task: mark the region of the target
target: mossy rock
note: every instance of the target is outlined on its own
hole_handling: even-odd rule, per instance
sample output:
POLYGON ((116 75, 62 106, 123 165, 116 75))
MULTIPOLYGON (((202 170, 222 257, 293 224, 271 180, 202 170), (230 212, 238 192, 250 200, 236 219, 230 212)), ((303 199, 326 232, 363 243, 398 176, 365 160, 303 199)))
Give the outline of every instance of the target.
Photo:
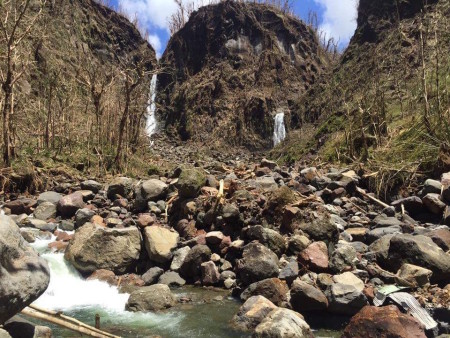
POLYGON ((181 173, 176 184, 180 197, 186 199, 191 198, 195 198, 198 194, 200 190, 204 185, 206 181, 206 177, 203 172, 197 169, 182 169, 181 173))

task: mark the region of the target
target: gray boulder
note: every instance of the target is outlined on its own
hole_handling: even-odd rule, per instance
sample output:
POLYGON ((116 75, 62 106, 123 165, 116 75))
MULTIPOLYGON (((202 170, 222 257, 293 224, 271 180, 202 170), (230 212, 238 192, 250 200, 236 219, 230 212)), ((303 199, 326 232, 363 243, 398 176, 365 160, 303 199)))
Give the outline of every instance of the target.
POLYGON ((255 331, 252 337, 257 338, 286 338, 290 337, 301 338, 313 338, 314 336, 309 326, 304 319, 301 314, 291 310, 282 308, 278 308, 269 313, 259 325, 255 329, 255 331))
POLYGON ((446 205, 441 199, 441 198, 440 194, 432 193, 428 193, 430 194, 425 195, 422 200, 424 204, 428 211, 434 214, 438 215, 442 215, 446 207, 446 205))
POLYGON ((450 281, 450 255, 444 252, 438 245, 434 243, 432 239, 426 236, 419 235, 415 236, 408 234, 394 235, 389 242, 389 249, 387 257, 382 266, 386 268, 391 272, 396 273, 404 263, 416 265, 430 270, 434 273, 431 278, 431 282, 450 281))
POLYGON ((278 265, 279 261, 277 255, 271 250, 259 243, 251 243, 244 247, 243 256, 244 257, 237 262, 237 273, 242 283, 248 285, 268 278, 277 277, 279 273, 278 265))
POLYGON ((252 226, 248 228, 246 232, 246 236, 251 240, 258 240, 262 244, 266 246, 276 254, 280 256, 285 252, 287 248, 287 244, 285 238, 276 231, 271 229, 265 228, 260 225, 255 225, 257 226, 252 226))
POLYGON ((78 210, 75 215, 75 227, 78 228, 89 222, 96 213, 92 210, 85 208, 78 210))
POLYGON ((80 185, 81 189, 86 190, 92 191, 95 195, 97 193, 103 188, 102 184, 94 180, 87 180, 80 183, 80 185))
POLYGON ((34 251, 24 239, 20 233, 19 228, 11 218, 4 215, 0 215, 0 315, 0 325, 41 296, 48 287, 50 276, 50 272, 47 262, 34 251))
POLYGON ((145 181, 137 186, 135 191, 136 199, 135 204, 135 208, 142 211, 146 208, 149 201, 157 201, 161 199, 164 199, 167 193, 168 189, 168 185, 161 181, 157 179, 152 179, 145 181))
POLYGON ((403 198, 395 201, 390 204, 398 211, 401 211, 401 205, 403 204, 404 207, 407 212, 412 216, 413 216, 417 215, 424 211, 424 209, 422 201, 419 197, 415 196, 410 196, 412 197, 403 198))
POLYGON ((55 204, 51 202, 41 202, 35 210, 33 214, 36 219, 42 220, 44 221, 50 219, 55 218, 57 213, 57 209, 55 204))
POLYGON ((253 296, 246 301, 240 308, 237 314, 233 317, 232 321, 232 325, 236 328, 243 331, 250 331, 255 329, 264 319, 269 313, 278 308, 277 306, 263 296, 253 296))
POLYGON ((205 245, 195 245, 189 252, 186 256, 180 268, 180 275, 184 278, 188 280, 195 281, 200 279, 201 275, 201 264, 210 260, 211 254, 211 250, 205 245))
POLYGON ((330 290, 328 291, 329 311, 335 313, 349 315, 354 315, 365 306, 368 305, 367 299, 363 292, 364 288, 364 284, 360 279, 350 272, 346 272, 346 273, 339 275, 333 277, 334 284, 332 284, 330 290))
POLYGON ((158 311, 170 308, 176 304, 176 300, 175 296, 171 293, 170 289, 167 285, 159 284, 154 285, 142 287, 131 293, 126 305, 126 310, 133 312, 147 312, 158 311))
POLYGON ((190 251, 192 249, 188 246, 185 246, 174 251, 173 258, 170 267, 170 269, 174 271, 178 271, 181 267, 186 257, 190 251))
POLYGON ((205 185, 206 181, 206 176, 200 170, 196 169, 182 169, 181 173, 176 184, 177 190, 178 188, 179 196, 184 199, 193 198, 197 196, 201 188, 205 185))
POLYGON ((151 268, 141 276, 141 277, 144 282, 146 286, 151 285, 156 283, 161 275, 165 272, 164 271, 162 268, 156 267, 152 267, 154 268, 151 268))
POLYGON ((291 298, 290 302, 292 307, 294 310, 302 313, 305 312, 325 310, 328 306, 328 302, 327 298, 323 292, 319 289, 312 285, 300 280, 295 280, 291 288, 291 298))
POLYGON ((104 269, 112 271, 117 274, 122 274, 132 269, 135 265, 140 256, 142 239, 141 234, 137 227, 132 227, 121 229, 108 229, 91 223, 87 223, 76 231, 74 236, 66 250, 65 257, 76 269, 83 273, 88 274, 92 273, 97 270, 104 269))
POLYGON ((115 200, 117 197, 117 195, 126 198, 132 194, 133 190, 133 186, 134 182, 133 179, 125 177, 118 177, 113 180, 113 181, 109 183, 107 190, 107 197, 112 200, 115 200))
POLYGON ((186 284, 186 281, 182 278, 180 276, 177 272, 169 271, 162 274, 159 278, 158 283, 166 285, 170 287, 180 287, 186 284))
POLYGON ((329 263, 330 268, 333 272, 338 273, 354 268, 358 261, 357 254, 355 248, 348 244, 340 244, 333 253, 330 260, 330 265, 329 263))

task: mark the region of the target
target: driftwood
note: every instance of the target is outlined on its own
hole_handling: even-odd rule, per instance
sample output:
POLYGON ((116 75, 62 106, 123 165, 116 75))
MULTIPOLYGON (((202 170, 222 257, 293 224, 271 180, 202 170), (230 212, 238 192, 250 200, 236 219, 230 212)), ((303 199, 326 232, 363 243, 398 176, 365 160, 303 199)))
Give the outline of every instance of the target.
POLYGON ((358 187, 356 188, 359 193, 365 197, 376 203, 384 208, 388 208, 391 207, 387 204, 372 196, 368 194, 362 189, 358 187))
POLYGON ((98 329, 83 323, 73 318, 66 316, 61 313, 48 310, 38 307, 34 305, 30 305, 21 311, 23 315, 48 322, 68 329, 91 337, 106 338, 120 338, 120 337, 98 329))

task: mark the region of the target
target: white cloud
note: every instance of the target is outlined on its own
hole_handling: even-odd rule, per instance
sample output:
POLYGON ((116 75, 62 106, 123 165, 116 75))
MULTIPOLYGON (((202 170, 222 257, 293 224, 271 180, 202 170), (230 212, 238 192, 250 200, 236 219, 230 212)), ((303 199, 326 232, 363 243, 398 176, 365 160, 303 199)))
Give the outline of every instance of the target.
POLYGON ((148 39, 149 42, 155 50, 156 51, 156 55, 158 59, 161 57, 162 45, 162 43, 158 35, 156 34, 149 34, 148 39))
POLYGON ((327 37, 333 37, 337 40, 339 40, 341 45, 346 45, 355 32, 356 26, 357 10, 358 0, 313 0, 324 9, 323 17, 323 21, 320 28, 325 33, 327 37))

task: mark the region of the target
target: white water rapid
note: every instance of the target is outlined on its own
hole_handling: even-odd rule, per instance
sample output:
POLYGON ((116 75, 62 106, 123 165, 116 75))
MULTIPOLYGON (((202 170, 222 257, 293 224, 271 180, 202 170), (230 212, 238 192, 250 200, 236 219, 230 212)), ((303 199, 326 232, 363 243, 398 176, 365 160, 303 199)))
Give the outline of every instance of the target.
POLYGON ((147 111, 147 125, 146 127, 148 136, 150 137, 155 133, 157 129, 156 110, 156 101, 155 103, 156 98, 157 78, 157 73, 152 76, 150 87, 150 100, 149 105, 147 111))
POLYGON ((286 137, 286 133, 284 121, 284 112, 281 112, 276 114, 275 119, 275 124, 274 133, 273 137, 274 145, 275 146, 282 142, 286 137))

